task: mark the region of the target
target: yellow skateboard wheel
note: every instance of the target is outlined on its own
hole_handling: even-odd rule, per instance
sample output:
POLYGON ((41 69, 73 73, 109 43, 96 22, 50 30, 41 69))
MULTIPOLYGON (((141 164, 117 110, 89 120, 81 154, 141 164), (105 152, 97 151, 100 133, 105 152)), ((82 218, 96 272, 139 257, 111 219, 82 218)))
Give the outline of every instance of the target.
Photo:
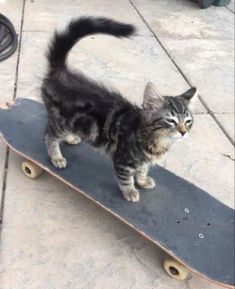
POLYGON ((21 166, 22 168, 22 170, 26 176, 32 179, 35 179, 42 174, 42 169, 33 163, 28 161, 24 161, 21 166))
POLYGON ((189 271, 186 267, 175 260, 169 257, 164 260, 163 266, 167 274, 171 276, 173 278, 177 280, 185 280, 189 272, 189 271))

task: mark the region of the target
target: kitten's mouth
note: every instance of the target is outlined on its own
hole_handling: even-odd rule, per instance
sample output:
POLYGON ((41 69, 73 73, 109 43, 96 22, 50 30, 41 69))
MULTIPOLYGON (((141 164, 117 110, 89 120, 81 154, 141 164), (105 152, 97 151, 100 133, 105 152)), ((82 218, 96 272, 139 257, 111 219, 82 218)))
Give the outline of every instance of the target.
POLYGON ((173 139, 177 141, 181 141, 187 139, 188 135, 188 133, 186 133, 183 135, 180 133, 176 133, 173 137, 173 139))
POLYGON ((187 133, 183 135, 183 137, 182 135, 180 139, 181 141, 187 139, 188 135, 187 133))

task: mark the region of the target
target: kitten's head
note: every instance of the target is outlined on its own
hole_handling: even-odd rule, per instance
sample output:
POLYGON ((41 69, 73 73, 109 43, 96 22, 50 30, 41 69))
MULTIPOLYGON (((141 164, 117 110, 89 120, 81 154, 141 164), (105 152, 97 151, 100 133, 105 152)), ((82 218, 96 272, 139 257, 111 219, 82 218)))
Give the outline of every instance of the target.
POLYGON ((193 124, 193 118, 192 113, 189 108, 192 100, 197 94, 196 88, 192 88, 188 90, 184 93, 178 96, 166 96, 162 97, 153 83, 148 83, 145 88, 143 105, 144 113, 147 117, 150 130, 154 133, 155 132, 159 136, 165 137, 173 141, 178 139, 182 139, 186 137, 193 124))

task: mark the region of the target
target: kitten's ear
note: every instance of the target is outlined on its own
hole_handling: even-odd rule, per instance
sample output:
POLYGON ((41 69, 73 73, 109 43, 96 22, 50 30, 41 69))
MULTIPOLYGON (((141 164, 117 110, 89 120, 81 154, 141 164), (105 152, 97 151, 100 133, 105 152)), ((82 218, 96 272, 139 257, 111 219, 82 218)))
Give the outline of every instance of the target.
POLYGON ((196 98, 198 94, 197 89, 194 87, 188 90, 184 93, 179 96, 178 97, 182 99, 186 104, 187 105, 191 104, 192 99, 196 99, 196 98))
POLYGON ((164 102, 164 98, 161 95, 156 87, 153 83, 150 82, 146 85, 144 93, 144 98, 143 102, 142 107, 147 110, 154 110, 158 109, 162 106, 164 102))

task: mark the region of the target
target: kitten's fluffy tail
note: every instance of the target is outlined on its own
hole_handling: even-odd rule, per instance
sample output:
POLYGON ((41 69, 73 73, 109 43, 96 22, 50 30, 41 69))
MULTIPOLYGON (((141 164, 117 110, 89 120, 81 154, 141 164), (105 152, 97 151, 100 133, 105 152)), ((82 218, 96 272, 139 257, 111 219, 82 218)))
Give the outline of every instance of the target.
POLYGON ((56 32, 49 48, 48 55, 47 54, 50 67, 53 70, 62 66, 65 65, 67 55, 71 48, 81 39, 86 36, 99 33, 112 35, 118 37, 128 37, 135 33, 135 27, 129 24, 126 24, 119 22, 106 18, 82 17, 71 21, 65 31, 60 33, 56 32))

